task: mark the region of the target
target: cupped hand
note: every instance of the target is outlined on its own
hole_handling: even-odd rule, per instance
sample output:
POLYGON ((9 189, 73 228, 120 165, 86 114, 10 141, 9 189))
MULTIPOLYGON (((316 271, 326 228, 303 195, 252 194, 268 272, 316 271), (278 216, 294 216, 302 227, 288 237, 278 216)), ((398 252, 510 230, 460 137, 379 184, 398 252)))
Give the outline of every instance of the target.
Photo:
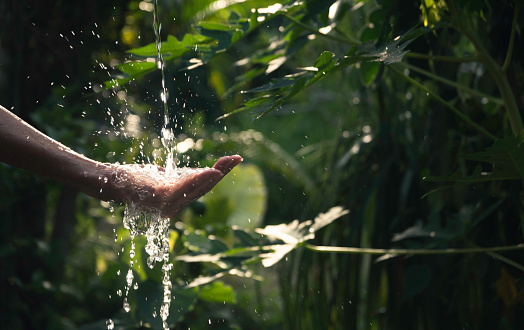
POLYGON ((112 200, 125 203, 132 203, 146 211, 153 212, 160 212, 160 216, 171 218, 178 214, 185 206, 207 193, 227 174, 243 160, 239 155, 221 157, 212 168, 182 169, 176 169, 167 174, 164 168, 151 165, 119 165, 113 166, 113 172, 109 178, 111 187, 109 193, 114 192, 112 200))

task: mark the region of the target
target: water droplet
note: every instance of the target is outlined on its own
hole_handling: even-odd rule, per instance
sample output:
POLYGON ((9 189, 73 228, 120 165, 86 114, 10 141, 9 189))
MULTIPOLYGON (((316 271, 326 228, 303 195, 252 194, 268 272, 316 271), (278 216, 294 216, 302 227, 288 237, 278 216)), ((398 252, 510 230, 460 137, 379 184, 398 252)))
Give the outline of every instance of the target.
POLYGON ((110 330, 114 329, 114 321, 113 323, 112 319, 108 319, 106 322, 107 329, 110 330))
POLYGON ((127 299, 128 298, 125 298, 123 304, 123 308, 125 312, 129 312, 130 310, 130 305, 127 299))
POLYGON ((134 277, 133 273, 131 269, 129 269, 127 274, 126 277, 127 286, 128 288, 131 287, 133 279, 134 279, 134 277))

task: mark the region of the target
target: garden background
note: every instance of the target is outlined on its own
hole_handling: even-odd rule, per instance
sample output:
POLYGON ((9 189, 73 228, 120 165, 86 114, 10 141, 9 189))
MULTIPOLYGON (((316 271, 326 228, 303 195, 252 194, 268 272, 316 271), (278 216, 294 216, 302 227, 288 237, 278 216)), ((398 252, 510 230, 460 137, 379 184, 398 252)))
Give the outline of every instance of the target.
MULTIPOLYGON (((245 161, 212 191, 171 221, 173 300, 168 321, 173 328, 210 329, 515 329, 524 326, 524 258, 522 253, 524 210, 524 151, 522 118, 524 81, 522 30, 524 20, 523 1, 424 0, 399 1, 308 0, 300 2, 218 0, 180 1, 160 0, 158 9, 170 113, 175 118, 179 166, 209 166, 222 155, 241 154, 245 161)), ((97 161, 163 164, 165 153, 158 138, 162 124, 161 75, 157 68, 152 1, 121 0, 61 1, 5 0, 0 3, 0 104, 52 137, 97 161)), ((123 206, 101 202, 43 178, 0 163, 0 327, 8 329, 103 329, 110 318, 118 329, 161 327, 158 315, 162 294, 162 270, 145 268, 144 238, 135 238, 137 257, 133 270, 139 287, 130 291, 131 313, 123 312, 121 296, 129 263, 130 236, 122 225, 123 206)))

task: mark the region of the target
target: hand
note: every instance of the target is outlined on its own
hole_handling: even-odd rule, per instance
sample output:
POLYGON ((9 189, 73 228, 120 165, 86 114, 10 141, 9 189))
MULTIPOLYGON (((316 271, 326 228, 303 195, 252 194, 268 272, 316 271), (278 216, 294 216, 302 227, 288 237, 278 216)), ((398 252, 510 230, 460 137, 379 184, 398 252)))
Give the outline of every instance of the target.
POLYGON ((107 190, 103 195, 105 200, 112 200, 122 203, 133 203, 146 211, 153 212, 160 212, 161 216, 171 218, 178 214, 183 208, 209 191, 229 172, 243 160, 239 155, 221 157, 212 168, 202 169, 186 169, 187 174, 177 175, 176 169, 174 174, 167 174, 164 168, 151 165, 111 165, 112 172, 107 179, 108 186, 107 190))
POLYGON ((206 169, 191 169, 185 175, 177 177, 166 172, 163 168, 151 165, 125 165, 103 164, 79 154, 35 129, 0 105, 0 162, 21 168, 57 181, 76 189, 88 195, 99 199, 121 203, 134 203, 145 210, 159 213, 165 217, 172 217, 179 213, 188 204, 206 193, 238 164, 243 160, 240 156, 227 156, 218 160, 212 168, 206 169))

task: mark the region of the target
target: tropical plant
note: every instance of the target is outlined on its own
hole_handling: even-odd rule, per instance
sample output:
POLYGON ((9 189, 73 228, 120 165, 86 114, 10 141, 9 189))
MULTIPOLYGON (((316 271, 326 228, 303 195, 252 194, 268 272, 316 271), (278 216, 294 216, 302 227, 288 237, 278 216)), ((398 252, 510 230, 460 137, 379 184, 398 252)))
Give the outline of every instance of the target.
MULTIPOLYGON (((247 164, 172 221, 171 230, 173 297, 169 322, 177 327, 272 328, 300 329, 379 328, 522 328, 523 288, 521 284, 524 210, 524 134, 521 116, 523 80, 521 30, 523 23, 519 1, 426 0, 406 2, 395 0, 371 1, 193 1, 184 8, 178 3, 160 2, 161 53, 165 61, 170 110, 176 119, 179 163, 209 165, 219 154, 239 152, 247 164)), ((46 266, 30 273, 33 278, 9 277, 20 289, 14 297, 23 306, 22 291, 45 297, 53 313, 52 322, 40 313, 31 319, 51 325, 66 321, 98 327, 111 318, 117 326, 160 327, 160 319, 152 317, 162 298, 161 268, 145 268, 144 238, 135 238, 137 289, 130 292, 131 313, 121 312, 121 298, 99 297, 123 288, 129 263, 130 237, 118 223, 121 207, 112 213, 110 204, 100 206, 90 199, 68 195, 55 186, 48 194, 47 218, 61 209, 63 195, 77 199, 75 243, 65 264, 66 276, 49 282, 46 266), (83 266, 92 274, 99 272, 101 276, 79 275, 83 266), (64 280, 76 282, 69 291, 62 285, 64 280), (64 313, 58 300, 70 304, 64 313), (100 306, 84 307, 95 300, 100 306)), ((136 32, 152 23, 152 1, 129 1, 127 19, 119 27, 128 48, 112 52, 115 66, 111 77, 89 98, 95 116, 97 99, 110 109, 125 108, 116 127, 132 139, 112 136, 97 139, 99 156, 112 152, 110 160, 163 162, 164 155, 155 132, 161 125, 161 113, 149 110, 158 104, 159 89, 150 82, 159 81, 156 47, 152 30, 138 41, 136 32), (139 130, 128 130, 129 114, 139 117, 139 130)), ((37 260, 40 253, 53 262, 39 236, 25 246, 38 246, 42 249, 28 254, 37 260)), ((32 116, 41 126, 56 116, 46 107, 32 116)), ((24 241, 9 239, 4 252, 18 255, 24 241)), ((11 169, 3 169, 3 181, 13 184, 11 169)), ((60 102, 59 88, 48 104, 60 102)), ((101 62, 112 61, 105 53, 96 58, 101 62)), ((72 127, 63 131, 64 137, 76 131, 72 127)), ((64 117, 64 125, 75 125, 73 120, 64 117)), ((94 141, 82 141, 83 148, 94 141)))

